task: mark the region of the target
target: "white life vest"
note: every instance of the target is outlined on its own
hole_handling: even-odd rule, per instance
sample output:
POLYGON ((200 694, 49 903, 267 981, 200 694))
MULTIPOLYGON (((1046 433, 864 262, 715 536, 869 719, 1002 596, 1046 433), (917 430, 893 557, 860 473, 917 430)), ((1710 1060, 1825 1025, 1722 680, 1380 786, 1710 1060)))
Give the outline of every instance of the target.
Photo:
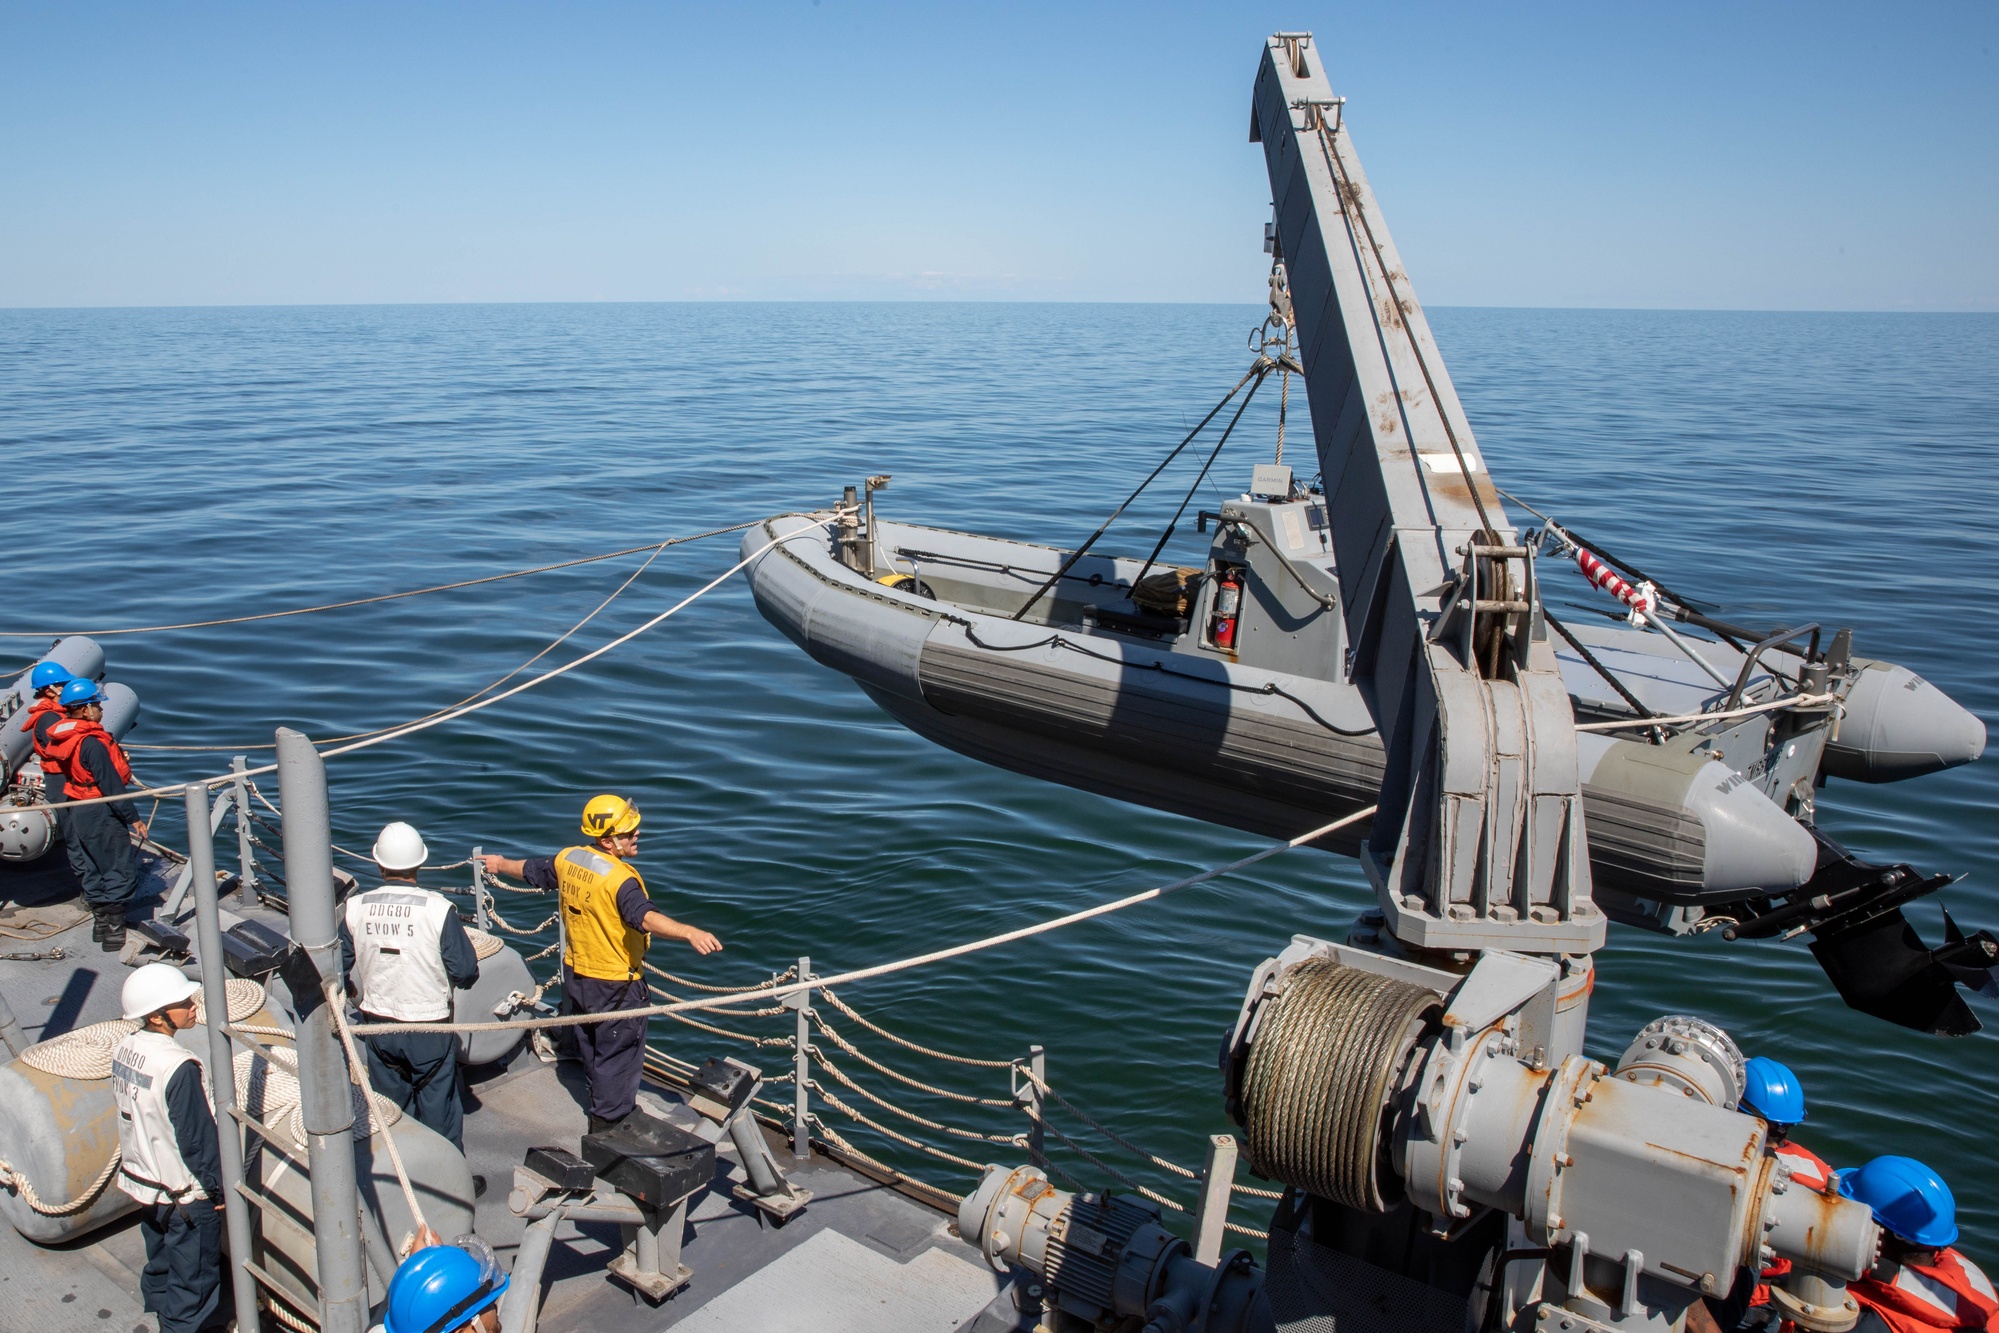
POLYGON ((452 987, 441 957, 440 938, 446 918, 454 909, 441 895, 413 886, 386 886, 348 898, 345 922, 354 943, 355 959, 353 978, 360 1009, 369 1014, 405 1022, 436 1022, 450 1018, 452 987))
POLYGON ((113 1052, 112 1089, 119 1118, 119 1134, 122 1159, 118 1183, 123 1190, 141 1204, 180 1203, 208 1197, 182 1158, 166 1102, 167 1084, 183 1064, 199 1061, 195 1055, 168 1036, 143 1029, 125 1037, 113 1052))

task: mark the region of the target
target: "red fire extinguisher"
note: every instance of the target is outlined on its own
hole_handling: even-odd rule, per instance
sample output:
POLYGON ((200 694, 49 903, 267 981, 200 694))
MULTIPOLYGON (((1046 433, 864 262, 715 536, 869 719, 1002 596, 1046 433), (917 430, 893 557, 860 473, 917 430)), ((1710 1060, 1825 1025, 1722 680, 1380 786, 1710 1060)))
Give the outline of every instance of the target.
POLYGON ((1211 642, 1218 648, 1233 649, 1235 645, 1241 594, 1241 585, 1238 570, 1225 566, 1218 579, 1209 631, 1211 642))

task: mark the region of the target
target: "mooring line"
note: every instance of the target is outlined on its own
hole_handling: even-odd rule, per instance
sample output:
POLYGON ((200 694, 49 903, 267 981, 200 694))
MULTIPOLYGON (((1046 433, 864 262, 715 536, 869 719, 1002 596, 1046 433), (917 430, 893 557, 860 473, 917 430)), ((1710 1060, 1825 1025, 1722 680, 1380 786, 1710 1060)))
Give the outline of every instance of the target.
POLYGON ((16 631, 0 631, 0 638, 59 638, 72 635, 101 637, 177 631, 256 622, 318 613, 448 591, 594 563, 647 551, 658 552, 676 545, 747 528, 762 520, 753 520, 737 525, 600 554, 441 585, 314 606, 204 621, 120 628, 16 631))
MULTIPOLYGON (((828 517, 800 531, 770 541, 673 606, 630 631, 574 659, 504 691, 440 714, 416 720, 349 743, 318 751, 323 759, 356 752, 438 726, 484 709, 557 678, 641 636, 720 585, 782 543, 798 539, 818 528, 827 527, 833 520, 828 517)), ((272 763, 238 772, 233 771, 165 786, 135 788, 119 795, 23 806, 18 809, 56 810, 134 800, 149 796, 181 795, 190 787, 215 787, 233 784, 236 780, 276 772, 279 765, 272 763)))
MULTIPOLYGON (((1376 807, 1369 806, 1283 842, 1277 843, 1236 861, 1163 885, 1024 927, 912 957, 832 975, 791 982, 758 993, 757 999, 773 999, 867 980, 975 953, 1113 913, 1189 886, 1225 876, 1286 851, 1300 847, 1374 814, 1376 807)), ((742 1001, 740 997, 714 997, 593 1014, 575 1014, 541 1018, 468 1023, 405 1023, 356 1025, 352 1031, 363 1036, 381 1032, 479 1032, 569 1027, 700 1011, 742 1001)))

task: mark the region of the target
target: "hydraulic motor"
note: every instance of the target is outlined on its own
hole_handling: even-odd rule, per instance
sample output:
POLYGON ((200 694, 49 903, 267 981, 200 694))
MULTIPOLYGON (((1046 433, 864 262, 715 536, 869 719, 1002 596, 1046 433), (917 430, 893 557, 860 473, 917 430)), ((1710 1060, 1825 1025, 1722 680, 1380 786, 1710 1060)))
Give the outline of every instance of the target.
POLYGON ((1160 1225, 1157 1205, 1130 1197, 1064 1191, 1053 1186, 1039 1168, 989 1166, 977 1189, 962 1201, 957 1219, 961 1237, 981 1250, 995 1269, 1004 1272, 1018 1264, 1041 1281, 1058 1311, 1088 1327, 1116 1320, 1143 1319, 1143 1333, 1270 1333, 1275 1323, 1261 1293, 1263 1276, 1246 1250, 1223 1255, 1213 1266, 1196 1261, 1189 1243, 1160 1225))

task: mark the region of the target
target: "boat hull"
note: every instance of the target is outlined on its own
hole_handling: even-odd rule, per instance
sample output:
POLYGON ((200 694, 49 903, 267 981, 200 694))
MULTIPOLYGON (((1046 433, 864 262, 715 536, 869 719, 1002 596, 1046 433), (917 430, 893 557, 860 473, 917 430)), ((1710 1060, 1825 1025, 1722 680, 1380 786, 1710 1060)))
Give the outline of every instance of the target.
MULTIPOLYGON (((814 659, 851 678, 892 717, 926 739, 995 766, 1128 802, 1270 837, 1289 838, 1376 803, 1384 756, 1359 692, 1345 683, 1264 670, 1069 625, 1034 623, 880 584, 837 560, 823 525, 790 515, 750 530, 743 555, 778 542, 747 570, 759 611, 814 659)), ((1650 748, 1608 740, 1585 746, 1583 794, 1594 882, 1614 914, 1628 903, 1704 904, 1740 899, 1746 892, 1792 889, 1811 875, 1815 852, 1807 831, 1752 787, 1728 782, 1721 766, 1683 759, 1663 770, 1628 753, 1650 748)), ((993 539, 926 529, 903 529, 943 552, 960 536, 985 558, 993 554, 993 539)), ((1371 832, 1365 819, 1322 840, 1323 850, 1355 856, 1371 832)), ((1016 565, 1060 558, 1048 548, 1005 542, 1016 565)), ((948 588, 935 563, 922 576, 948 588)))

